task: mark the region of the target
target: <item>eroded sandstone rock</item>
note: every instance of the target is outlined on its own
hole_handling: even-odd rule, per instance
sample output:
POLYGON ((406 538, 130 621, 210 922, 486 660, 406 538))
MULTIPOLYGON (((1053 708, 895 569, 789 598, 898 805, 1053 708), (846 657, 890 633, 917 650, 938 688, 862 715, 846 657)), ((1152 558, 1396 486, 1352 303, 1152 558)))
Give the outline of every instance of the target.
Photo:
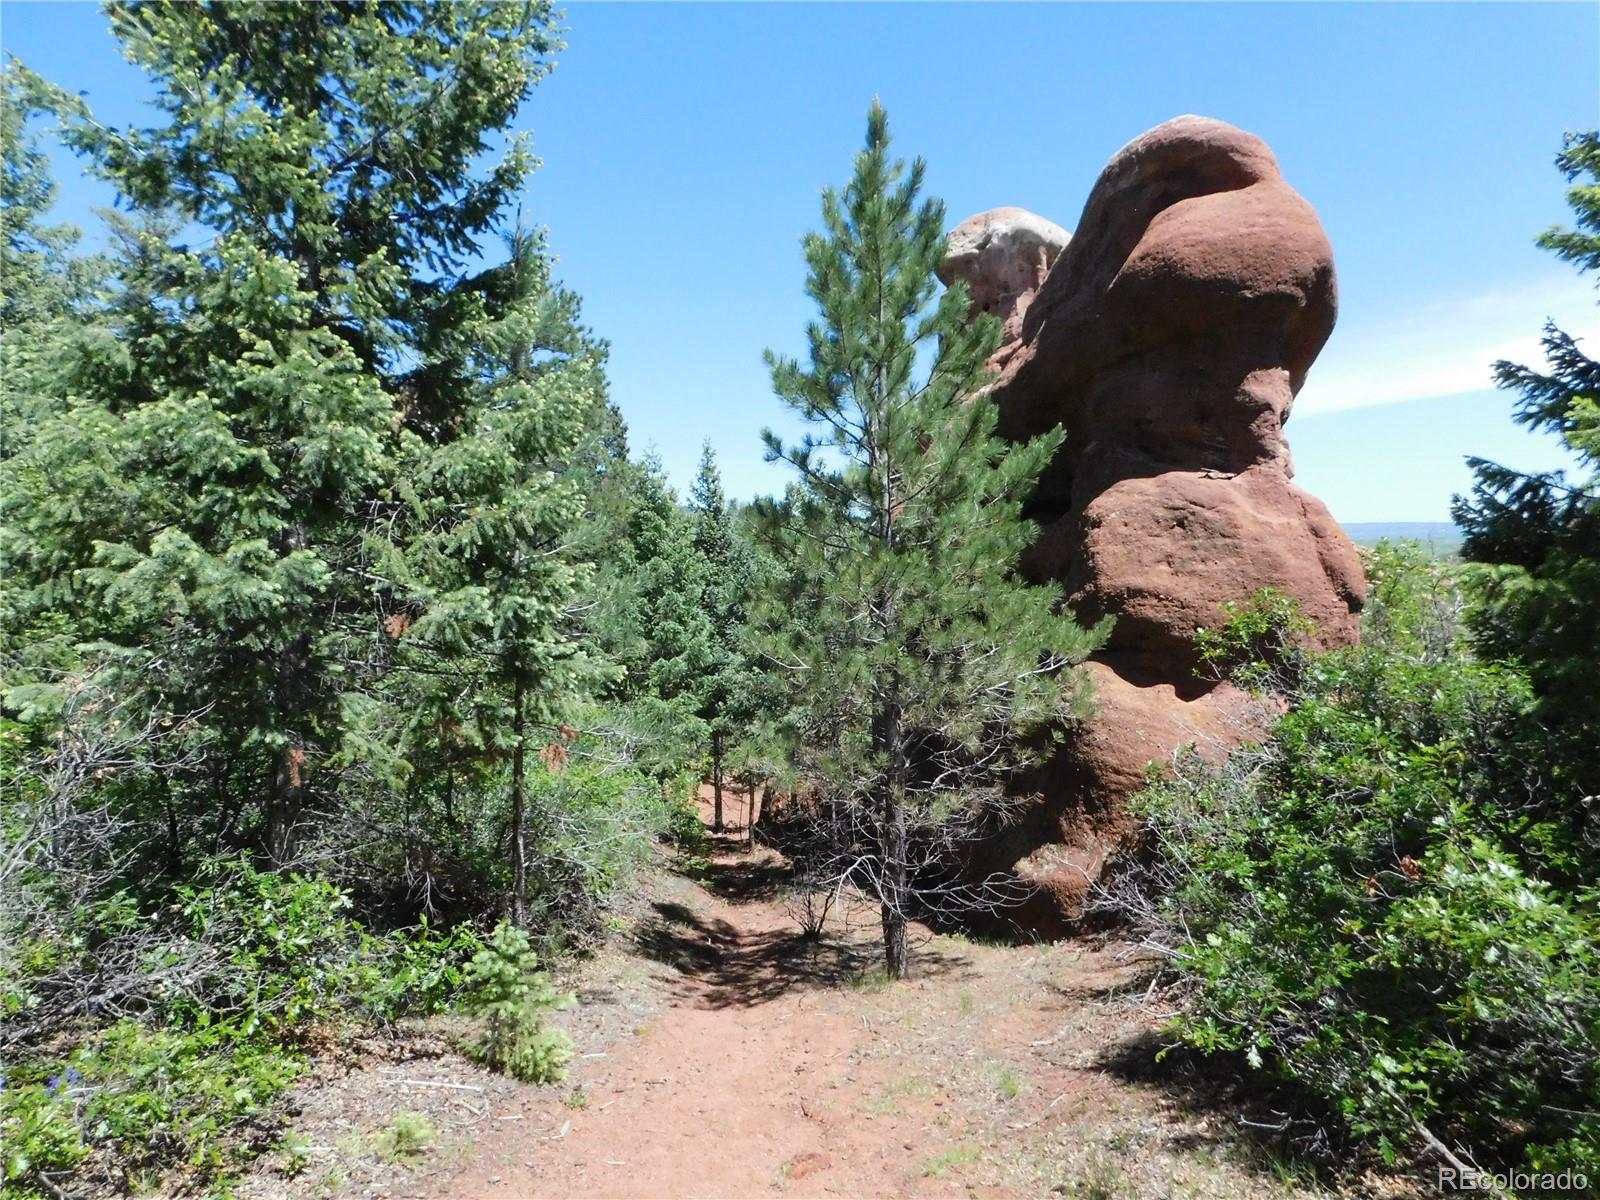
POLYGON ((1000 318, 1004 329, 1002 349, 1020 339, 1025 314, 1032 299, 1071 236, 1066 230, 1042 217, 1018 207, 1001 207, 967 218, 949 233, 946 257, 936 273, 947 287, 959 278, 969 285, 973 313, 988 312, 1000 318))
MULTIPOLYGON (((1108 857, 1130 834, 1125 800, 1143 784, 1146 767, 1190 743, 1217 755, 1260 730, 1260 710, 1234 688, 1200 677, 1193 635, 1223 619, 1219 606, 1272 586, 1296 598, 1326 647, 1353 642, 1366 587, 1355 548, 1318 499, 1291 484, 1292 464, 1282 429, 1307 372, 1332 329, 1338 303, 1331 249, 1313 209, 1286 182, 1262 139, 1219 121, 1187 115, 1161 125, 1119 150, 1099 176, 1077 229, 1035 290, 1014 311, 1017 339, 995 359, 1001 373, 991 393, 1005 435, 1019 440, 1064 424, 1067 442, 1040 481, 1028 513, 1042 528, 1021 569, 1033 578, 1062 582, 1072 608, 1085 618, 1115 617, 1110 642, 1091 664, 1100 710, 1028 784, 1039 798, 1026 820, 997 836, 987 862, 1041 885, 1049 913, 1071 918, 1108 857)), ((984 252, 964 250, 948 270, 970 281, 984 252)), ((1023 263, 977 276, 1006 282, 1027 278, 1023 263)), ((977 245, 976 232, 951 246, 977 245)))

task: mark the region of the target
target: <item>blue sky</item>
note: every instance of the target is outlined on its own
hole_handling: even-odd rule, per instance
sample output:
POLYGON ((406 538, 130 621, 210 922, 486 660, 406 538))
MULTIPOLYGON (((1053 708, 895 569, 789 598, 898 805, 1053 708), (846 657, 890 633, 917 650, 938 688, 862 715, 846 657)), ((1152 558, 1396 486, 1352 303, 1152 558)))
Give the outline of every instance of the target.
MULTIPOLYGON (((564 281, 584 296, 586 320, 612 344, 611 383, 639 448, 653 445, 680 486, 692 476, 702 438, 711 438, 735 496, 780 488, 783 471, 760 461, 759 428, 790 429, 767 384, 761 350, 799 351, 808 317, 798 239, 817 223, 820 187, 845 180, 873 95, 887 105, 899 150, 927 158, 929 189, 946 200, 952 222, 1003 203, 1028 207, 1071 229, 1102 165, 1124 142, 1165 119, 1188 111, 1223 118, 1266 137, 1291 183, 1317 207, 1334 246, 1342 296, 1339 326, 1300 397, 1288 430, 1302 484, 1322 497, 1342 521, 1446 520, 1450 495, 1470 482, 1461 458, 1470 452, 1532 470, 1562 465, 1554 444, 1511 425, 1507 398, 1488 389, 1488 363, 1498 356, 1529 357, 1546 315, 1578 335, 1597 336, 1594 285, 1531 244, 1536 232, 1569 216, 1552 159, 1564 130, 1594 126, 1600 85, 1600 7, 1592 4, 740 5, 572 3, 567 10, 568 50, 520 116, 545 163, 524 200, 528 215, 549 227, 564 281)), ((144 79, 122 60, 95 5, 6 2, 0 43, 50 79, 85 95, 110 125, 146 120, 144 79)), ((61 159, 62 216, 89 227, 108 195, 61 159)))

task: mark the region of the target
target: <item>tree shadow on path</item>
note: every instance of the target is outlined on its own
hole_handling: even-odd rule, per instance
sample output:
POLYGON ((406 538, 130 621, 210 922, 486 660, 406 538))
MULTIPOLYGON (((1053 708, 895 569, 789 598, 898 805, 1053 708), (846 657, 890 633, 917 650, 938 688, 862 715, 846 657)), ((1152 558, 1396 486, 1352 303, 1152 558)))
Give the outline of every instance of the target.
MULTIPOLYGON (((808 939, 785 913, 780 900, 791 873, 788 862, 765 847, 747 852, 742 835, 726 833, 712 836, 713 859, 699 878, 705 889, 729 903, 729 918, 704 914, 685 904, 657 901, 635 932, 635 942, 644 955, 673 967, 681 974, 677 986, 681 997, 701 1007, 716 1009, 755 1007, 794 992, 843 987, 863 978, 882 960, 878 944, 859 927, 808 939)), ((966 976, 969 967, 961 958, 924 948, 913 957, 913 968, 918 978, 966 976)))
POLYGON ((752 851, 748 848, 742 833, 709 834, 712 862, 711 869, 700 879, 704 886, 714 894, 733 902, 778 901, 792 874, 789 862, 776 852, 761 846, 752 851))

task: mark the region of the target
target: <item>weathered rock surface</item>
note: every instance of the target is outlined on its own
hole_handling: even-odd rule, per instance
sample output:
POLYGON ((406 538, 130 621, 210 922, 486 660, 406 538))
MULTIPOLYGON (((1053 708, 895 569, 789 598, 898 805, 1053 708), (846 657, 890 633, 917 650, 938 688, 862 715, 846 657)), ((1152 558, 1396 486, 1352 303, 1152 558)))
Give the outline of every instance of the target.
POLYGON ((1027 790, 1041 797, 1020 820, 994 839, 985 867, 1003 869, 1033 886, 1034 897, 1013 919, 1037 931, 1053 932, 1080 915, 1085 897, 1113 853, 1129 843, 1137 829, 1124 801, 1144 786, 1149 763, 1167 761, 1177 748, 1192 745, 1207 755, 1220 756, 1239 743, 1241 731, 1257 727, 1264 711, 1261 702, 1231 685, 1221 684, 1201 690, 1156 680, 1115 656, 1099 656, 1085 666, 1094 686, 1097 714, 1074 731, 1065 750, 1040 767, 1026 783, 1027 790))
MULTIPOLYGON (((987 862, 1040 885, 1056 918, 1071 918, 1107 859, 1130 835, 1125 802, 1143 783, 1146 769, 1188 743, 1217 754, 1259 731, 1259 709, 1235 689, 1199 676, 1193 635, 1223 619, 1220 606, 1272 586, 1296 598, 1326 647, 1353 642, 1366 587, 1355 548, 1318 499, 1291 484, 1292 464, 1282 429, 1307 372, 1333 328, 1337 304, 1332 251, 1314 211, 1283 179, 1271 150, 1259 138, 1219 121, 1187 115, 1161 125, 1119 150, 1099 176, 1077 229, 1036 288, 1015 291, 1016 340, 995 357, 1001 373, 991 393, 1004 435, 1019 440, 1064 424, 1068 440, 1038 485, 1028 513, 1042 528, 1021 569, 1034 579, 1059 581, 1083 618, 1115 617, 1111 640, 1090 666, 1100 713, 1070 735, 1063 751, 1028 783, 1039 798, 1028 818, 996 837, 987 862)), ((987 250, 1012 265, 983 267, 982 225, 993 213, 966 221, 949 277, 986 280, 985 298, 1008 296, 1028 259, 987 250)))
POLYGON ((947 287, 960 278, 968 283, 973 313, 988 312, 998 317, 1004 326, 1003 348, 1020 339, 1024 318, 1032 299, 1072 235, 1058 225, 1019 207, 1001 207, 968 218, 949 233, 946 257, 936 273, 947 287))

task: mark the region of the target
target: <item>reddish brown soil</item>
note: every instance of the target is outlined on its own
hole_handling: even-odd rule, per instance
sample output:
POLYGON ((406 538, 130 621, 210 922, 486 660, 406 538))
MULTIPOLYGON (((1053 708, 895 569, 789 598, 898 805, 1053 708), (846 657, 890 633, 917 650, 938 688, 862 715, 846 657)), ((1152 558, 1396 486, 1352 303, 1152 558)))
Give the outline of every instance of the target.
POLYGON ((857 969, 857 954, 805 945, 770 884, 782 872, 781 858, 766 849, 747 854, 733 836, 719 839, 712 862, 715 891, 703 891, 694 906, 660 901, 637 937, 642 952, 681 967, 668 1008, 600 1059, 581 1060, 573 1078, 586 1100, 582 1109, 565 1107, 557 1130, 519 1125, 496 1144, 481 1145, 465 1169, 435 1195, 476 1200, 546 1197, 640 1198, 762 1195, 780 1186, 796 1194, 893 1195, 922 1164, 909 1148, 927 1145, 919 1120, 858 1121, 838 1101, 859 1068, 858 1049, 870 1032, 857 1017, 824 1004, 815 990, 857 969))
MULTIPOLYGON (((746 854, 736 834, 718 840, 706 889, 682 902, 657 900, 635 936, 640 951, 679 970, 659 1015, 596 1058, 581 1060, 571 1082, 582 1089, 583 1108, 545 1101, 542 1118, 502 1124, 505 1133, 472 1147, 459 1174, 425 1194, 444 1200, 796 1196, 876 1197, 1178 1194, 1235 1198, 1293 1194, 1294 1190, 1230 1159, 1228 1139, 1182 1117, 1156 1092, 1104 1068, 1106 1045, 1147 1030, 1152 1020, 1132 1002, 1109 1004, 1107 996, 1141 972, 1118 948, 996 947, 922 934, 910 982, 886 986, 873 976, 875 924, 864 911, 820 948, 801 942, 778 894, 783 860, 768 849, 746 854), (1138 1190, 1146 1173, 1157 1178, 1160 1192, 1138 1190)), ((730 801, 725 816, 743 815, 730 801)))
MULTIPOLYGON (((1310 1181, 1286 1176, 1243 1134, 1235 1112, 1211 1108, 1169 1085, 1151 1064, 1154 1012, 1143 967, 1124 945, 1000 946, 919 932, 910 981, 886 986, 876 974, 876 922, 859 910, 817 945, 801 941, 781 899, 785 863, 772 850, 745 851, 739 836, 721 837, 699 882, 667 871, 648 878, 632 915, 609 947, 566 979, 582 1003, 558 1016, 579 1047, 566 1083, 543 1089, 494 1076, 443 1050, 350 1068, 306 1085, 297 1132, 310 1151, 298 1175, 287 1179, 264 1164, 240 1193, 249 1200, 301 1197, 477 1200, 800 1197, 1184 1197, 1196 1200, 1260 1200, 1333 1194, 1310 1181), (374 1149, 401 1112, 426 1116, 436 1133, 426 1154, 399 1164, 374 1149)), ((435 1042, 448 1045, 451 1029, 435 1028, 435 1042)), ((1391 1190, 1362 1185, 1357 1196, 1391 1190)))

